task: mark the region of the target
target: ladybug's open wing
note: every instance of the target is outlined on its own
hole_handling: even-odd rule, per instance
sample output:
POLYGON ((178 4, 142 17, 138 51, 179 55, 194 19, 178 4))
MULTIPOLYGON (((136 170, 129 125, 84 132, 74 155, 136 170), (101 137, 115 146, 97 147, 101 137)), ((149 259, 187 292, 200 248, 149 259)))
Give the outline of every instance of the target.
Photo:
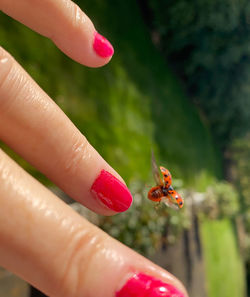
POLYGON ((152 152, 151 162, 152 168, 152 173, 155 181, 157 185, 163 185, 163 182, 160 176, 158 166, 157 166, 153 151, 152 152))
POLYGON ((175 202, 174 198, 170 195, 167 196, 162 198, 162 202, 169 207, 175 210, 179 210, 179 208, 177 204, 175 202))

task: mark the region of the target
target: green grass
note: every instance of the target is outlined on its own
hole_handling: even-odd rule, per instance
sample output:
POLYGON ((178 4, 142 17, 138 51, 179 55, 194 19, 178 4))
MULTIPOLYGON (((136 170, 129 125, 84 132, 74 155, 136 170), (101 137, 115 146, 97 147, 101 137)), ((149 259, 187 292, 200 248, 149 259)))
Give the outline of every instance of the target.
POLYGON ((212 221, 208 220, 202 223, 202 230, 203 248, 204 252, 207 281, 208 297, 230 297, 234 296, 241 297, 245 297, 245 279, 243 263, 238 250, 235 234, 231 222, 228 220, 212 221))

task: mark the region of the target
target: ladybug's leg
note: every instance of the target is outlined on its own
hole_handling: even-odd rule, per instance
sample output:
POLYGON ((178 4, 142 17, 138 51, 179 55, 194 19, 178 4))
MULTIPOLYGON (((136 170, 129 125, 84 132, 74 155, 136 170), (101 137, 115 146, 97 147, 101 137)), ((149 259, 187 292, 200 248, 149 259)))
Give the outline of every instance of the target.
POLYGON ((161 203, 161 201, 158 201, 156 205, 154 207, 157 211, 161 203))

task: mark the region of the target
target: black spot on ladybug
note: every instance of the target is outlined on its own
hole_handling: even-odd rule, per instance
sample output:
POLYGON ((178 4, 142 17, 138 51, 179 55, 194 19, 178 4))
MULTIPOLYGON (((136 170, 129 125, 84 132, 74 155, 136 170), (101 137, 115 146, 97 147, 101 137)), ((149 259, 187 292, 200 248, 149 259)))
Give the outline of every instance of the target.
POLYGON ((182 205, 183 203, 184 202, 179 202, 179 205, 182 205))

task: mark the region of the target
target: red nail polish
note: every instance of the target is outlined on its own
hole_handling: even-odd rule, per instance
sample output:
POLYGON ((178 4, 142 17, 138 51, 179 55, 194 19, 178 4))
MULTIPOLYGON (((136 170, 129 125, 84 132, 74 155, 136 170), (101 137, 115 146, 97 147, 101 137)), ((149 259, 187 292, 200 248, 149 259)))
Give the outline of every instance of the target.
POLYGON ((139 274, 135 274, 132 278, 130 278, 124 286, 123 286, 121 290, 116 293, 116 297, 185 297, 183 296, 185 295, 172 285, 162 282, 162 281, 147 275, 140 273, 139 274))
POLYGON ((127 187, 119 180, 107 171, 102 170, 100 174, 92 185, 91 190, 95 197, 99 199, 102 203, 112 210, 118 212, 122 212, 127 210, 131 206, 133 198, 127 187))
POLYGON ((114 50, 113 47, 109 41, 104 37, 97 32, 95 32, 93 47, 96 53, 100 56, 104 58, 106 58, 111 56, 114 54, 114 50))

